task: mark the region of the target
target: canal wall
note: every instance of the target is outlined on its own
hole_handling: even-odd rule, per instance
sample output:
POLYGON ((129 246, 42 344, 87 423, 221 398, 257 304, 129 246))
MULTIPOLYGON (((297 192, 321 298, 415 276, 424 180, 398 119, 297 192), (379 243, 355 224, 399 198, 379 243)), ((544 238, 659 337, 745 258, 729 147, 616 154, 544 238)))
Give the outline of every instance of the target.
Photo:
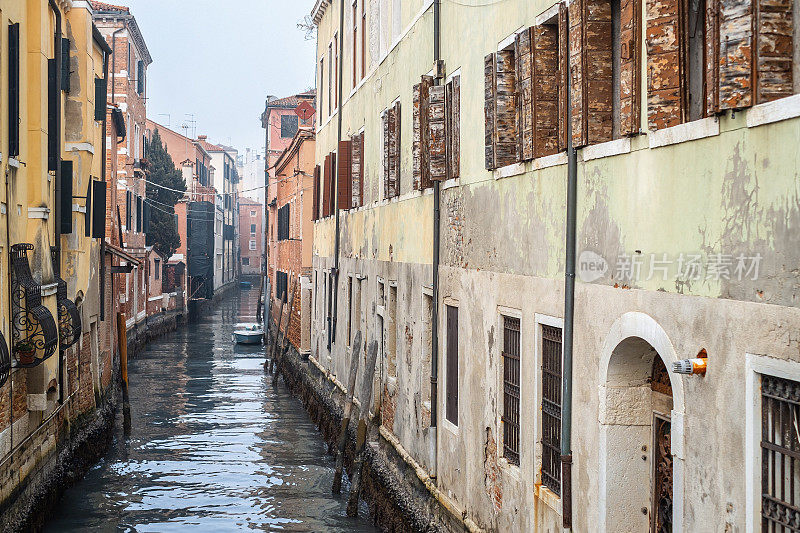
MULTIPOLYGON (((383 531, 394 532, 405 532, 466 531, 464 523, 449 512, 439 501, 427 486, 424 476, 420 476, 399 445, 390 441, 384 433, 372 427, 366 450, 361 498, 367 503, 373 523, 383 531)), ((301 399, 310 417, 318 427, 331 452, 335 451, 343 415, 345 396, 342 390, 327 373, 308 356, 300 354, 291 343, 287 352, 280 358, 279 371, 290 390, 301 399)), ((351 471, 356 445, 357 419, 354 415, 348 428, 345 464, 348 475, 351 471)), ((271 336, 275 333, 272 327, 271 336)))

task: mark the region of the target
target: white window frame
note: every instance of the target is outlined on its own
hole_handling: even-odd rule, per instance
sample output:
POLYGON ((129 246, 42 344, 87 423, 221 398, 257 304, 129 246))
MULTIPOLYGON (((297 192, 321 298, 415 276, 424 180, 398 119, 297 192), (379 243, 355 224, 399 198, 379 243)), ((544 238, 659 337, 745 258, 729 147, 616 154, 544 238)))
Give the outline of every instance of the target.
POLYGON ((252 251, 256 251, 257 249, 257 244, 255 239, 251 239, 249 243, 249 250, 252 251))
POLYGON ((497 323, 496 330, 500 333, 499 340, 496 344, 496 356, 495 361, 497 361, 495 376, 497 395, 496 431, 495 440, 498 444, 498 457, 502 466, 519 479, 525 455, 522 451, 525 449, 523 428, 528 426, 523 421, 525 410, 524 394, 526 391, 523 366, 527 366, 523 361, 525 351, 524 334, 525 326, 522 309, 497 305, 497 323), (520 408, 519 465, 515 465, 509 462, 504 455, 504 435, 502 417, 504 406, 504 362, 503 358, 505 317, 519 319, 520 323, 520 408))

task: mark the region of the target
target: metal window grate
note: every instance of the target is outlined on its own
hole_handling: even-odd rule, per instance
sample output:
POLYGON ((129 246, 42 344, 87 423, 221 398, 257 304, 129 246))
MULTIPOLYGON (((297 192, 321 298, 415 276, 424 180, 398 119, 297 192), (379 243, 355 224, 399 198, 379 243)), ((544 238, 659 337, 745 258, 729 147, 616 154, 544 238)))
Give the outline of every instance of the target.
POLYGON ((792 532, 800 532, 800 434, 800 383, 772 376, 761 375, 762 393, 762 531, 779 533, 792 532))
POLYGON ((560 328, 542 325, 542 438, 542 484, 560 496, 561 488, 561 463, 560 459, 561 435, 561 403, 562 381, 562 332, 560 328))
POLYGON ((520 318, 504 317, 503 377, 504 390, 503 405, 503 453, 508 462, 515 465, 520 465, 520 318))

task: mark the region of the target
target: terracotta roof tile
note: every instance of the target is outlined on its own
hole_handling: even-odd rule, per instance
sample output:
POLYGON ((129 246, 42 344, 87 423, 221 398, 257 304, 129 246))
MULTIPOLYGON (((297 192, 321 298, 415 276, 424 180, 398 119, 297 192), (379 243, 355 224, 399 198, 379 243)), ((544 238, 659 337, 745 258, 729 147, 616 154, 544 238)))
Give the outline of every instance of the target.
POLYGON ((90 3, 93 9, 97 11, 117 11, 126 13, 130 13, 129 7, 110 4, 102 2, 95 0, 90 0, 90 3))

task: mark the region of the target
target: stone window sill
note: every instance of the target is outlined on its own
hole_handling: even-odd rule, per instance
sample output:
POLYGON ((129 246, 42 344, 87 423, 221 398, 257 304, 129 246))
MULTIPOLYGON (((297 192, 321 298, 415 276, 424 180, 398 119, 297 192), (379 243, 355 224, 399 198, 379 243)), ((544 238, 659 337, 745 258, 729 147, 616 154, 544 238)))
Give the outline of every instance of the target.
POLYGON ((625 137, 594 145, 584 147, 581 152, 583 162, 617 155, 630 153, 631 149, 631 141, 630 137, 625 137))
POLYGON ((561 498, 549 489, 543 485, 538 485, 538 499, 544 503, 553 510, 559 515, 562 515, 562 503, 561 498))
POLYGON ((441 190, 446 190, 448 189, 457 187, 459 184, 459 179, 457 178, 454 178, 443 181, 441 185, 441 190))
POLYGON ((797 94, 770 102, 756 105, 747 110, 746 119, 747 127, 749 128, 781 121, 793 118, 800 117, 800 94, 797 94))
POLYGON ((708 117, 702 119, 655 131, 649 132, 648 137, 649 146, 651 149, 719 135, 720 131, 719 121, 718 117, 708 117))
POLYGON ((539 170, 555 166, 567 164, 568 160, 566 152, 561 152, 551 155, 540 157, 528 162, 519 162, 499 168, 493 171, 493 175, 495 180, 521 175, 527 172, 539 170))
POLYGON ((514 176, 520 175, 525 173, 525 162, 519 162, 495 169, 493 172, 494 179, 497 180, 514 176))

